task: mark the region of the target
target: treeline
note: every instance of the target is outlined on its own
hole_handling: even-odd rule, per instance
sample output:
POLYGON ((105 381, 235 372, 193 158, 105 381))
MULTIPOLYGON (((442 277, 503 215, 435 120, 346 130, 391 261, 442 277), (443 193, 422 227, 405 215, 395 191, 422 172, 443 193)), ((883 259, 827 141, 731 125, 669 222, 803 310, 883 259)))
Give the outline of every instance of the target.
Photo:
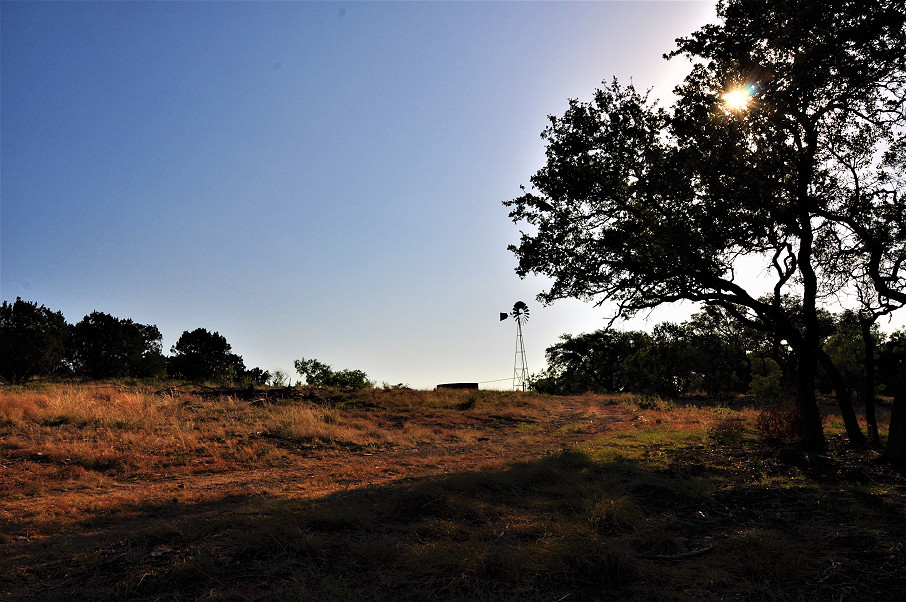
POLYGON ((265 384, 272 376, 259 368, 247 369, 241 356, 232 352, 231 347, 221 334, 201 328, 183 332, 167 357, 163 354, 161 333, 155 325, 146 325, 94 311, 75 324, 68 324, 61 312, 18 298, 13 304, 5 301, 0 306, 0 378, 12 384, 19 384, 36 377, 57 376, 95 379, 118 378, 174 378, 200 382, 213 382, 225 384, 265 384))
MULTIPOLYGON (((784 340, 771 333, 747 327, 718 307, 708 307, 682 324, 660 323, 651 332, 603 330, 577 335, 563 335, 558 343, 546 349, 547 369, 533 379, 533 387, 540 392, 559 394, 603 393, 624 391, 674 397, 700 392, 716 398, 750 392, 767 399, 775 398, 794 388, 798 369, 796 355, 784 340)), ((876 392, 892 392, 906 354, 906 331, 901 330, 887 336, 873 324, 866 330, 857 313, 849 311, 838 314, 821 311, 819 317, 823 361, 815 385, 826 394, 834 391, 855 397, 860 402, 870 401, 876 392)))

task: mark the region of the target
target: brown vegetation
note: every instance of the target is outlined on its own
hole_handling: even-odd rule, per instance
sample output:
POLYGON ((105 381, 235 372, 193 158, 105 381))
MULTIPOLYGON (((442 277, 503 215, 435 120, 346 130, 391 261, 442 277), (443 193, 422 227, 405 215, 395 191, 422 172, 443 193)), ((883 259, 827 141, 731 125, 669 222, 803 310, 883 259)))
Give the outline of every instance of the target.
MULTIPOLYGON (((893 599, 906 585, 906 553, 903 548, 906 483, 900 474, 836 443, 829 456, 808 457, 795 448, 764 442, 756 429, 759 412, 743 406, 684 405, 648 397, 584 396, 561 398, 511 392, 379 390, 339 393, 313 389, 212 390, 60 384, 0 390, 0 599, 118 599, 469 600, 720 599, 731 597, 786 599, 893 599)), ((843 432, 838 416, 824 417, 829 433, 843 432)))

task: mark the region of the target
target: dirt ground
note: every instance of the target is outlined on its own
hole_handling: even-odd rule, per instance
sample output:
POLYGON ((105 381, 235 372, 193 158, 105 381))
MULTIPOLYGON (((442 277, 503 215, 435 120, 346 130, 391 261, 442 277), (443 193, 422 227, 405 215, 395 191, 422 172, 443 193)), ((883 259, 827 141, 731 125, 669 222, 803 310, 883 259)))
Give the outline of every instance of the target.
MULTIPOLYGON (((601 598, 591 595, 597 581, 562 577, 526 587, 516 576, 510 589, 467 589, 452 576, 448 599, 630 599, 648 599, 663 570, 651 564, 697 563, 695 578, 682 573, 670 579, 694 584, 687 597, 679 590, 664 589, 664 599, 723 599, 722 591, 733 591, 733 581, 712 551, 721 547, 755 565, 774 550, 770 541, 808 521, 818 521, 821 530, 808 545, 825 547, 826 555, 803 568, 811 576, 802 579, 765 565, 763 583, 748 573, 736 595, 766 599, 844 599, 895 600, 906 587, 906 480, 900 471, 874 461, 874 451, 848 450, 842 437, 832 433, 829 454, 808 457, 794 446, 762 443, 749 435, 716 437, 729 427, 751 423, 752 413, 730 411, 730 418, 710 407, 679 406, 642 408, 634 404, 590 396, 560 399, 548 405, 432 409, 421 411, 359 407, 347 411, 387 431, 417 429, 432 435, 410 444, 328 444, 282 438, 263 432, 239 432, 232 445, 264 444, 276 450, 268 462, 224 462, 202 457, 132 472, 114 468, 83 471, 29 449, 0 443, 0 479, 5 494, 0 501, 0 599, 68 599, 74 595, 91 597, 91 574, 108 585, 94 592, 98 599, 294 599, 265 588, 262 597, 228 587, 230 580, 215 566, 189 580, 191 588, 168 598, 165 583, 152 584, 152 579, 171 579, 190 558, 189 549, 204 549, 218 558, 226 554, 211 533, 187 533, 189 524, 212 524, 222 517, 255 514, 280 503, 344 504, 359 514, 404 490, 466 474, 504 474, 518 463, 542 463, 571 449, 596 449, 617 439, 638 466, 621 481, 649 525, 657 523, 656 536, 638 531, 618 534, 633 551, 633 580, 614 577, 615 588, 601 598), (148 537, 137 545, 135 533, 156 533, 164 522, 174 534, 148 537), (705 496, 670 489, 707 486, 705 496), (121 563, 133 558, 123 577, 121 563)), ((421 545, 423 523, 406 518, 382 525, 360 524, 354 539, 397 537, 421 545)), ((513 520, 496 513, 468 519, 505 534, 513 520)), ((332 599, 364 599, 365 581, 355 581, 332 599)), ((324 570, 306 569, 317 582, 315 600, 326 594, 324 570)), ((562 518, 550 513, 541 536, 574 515, 575 508, 562 518)), ((350 579, 347 569, 337 568, 331 579, 350 579)), ((350 537, 329 527, 329 540, 350 537)), ((422 589, 414 588, 413 599, 431 599, 422 589)), ((271 551, 270 565, 288 555, 271 551)), ((803 548, 793 559, 815 556, 803 548)), ((317 554, 333 554, 331 543, 317 554)), ((254 578, 272 581, 273 574, 254 578)))

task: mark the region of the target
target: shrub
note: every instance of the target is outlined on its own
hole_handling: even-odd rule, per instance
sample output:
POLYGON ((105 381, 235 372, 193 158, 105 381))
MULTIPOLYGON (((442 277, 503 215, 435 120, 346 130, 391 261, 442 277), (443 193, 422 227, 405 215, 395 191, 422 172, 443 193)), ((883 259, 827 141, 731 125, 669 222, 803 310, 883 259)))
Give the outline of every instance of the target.
POLYGON ((770 358, 752 358, 752 375, 750 383, 750 392, 755 395, 756 399, 760 402, 765 403, 776 403, 781 399, 783 391, 782 380, 783 373, 781 368, 777 362, 770 358))
POLYGON ((367 374, 360 370, 346 370, 334 371, 330 366, 314 359, 307 359, 303 358, 294 362, 295 367, 301 376, 305 377, 307 384, 316 387, 335 388, 359 390, 373 387, 374 383, 368 379, 367 374))
POLYGON ((675 404, 671 401, 666 401, 657 394, 633 394, 629 396, 629 402, 634 404, 641 410, 671 410, 675 408, 675 404))

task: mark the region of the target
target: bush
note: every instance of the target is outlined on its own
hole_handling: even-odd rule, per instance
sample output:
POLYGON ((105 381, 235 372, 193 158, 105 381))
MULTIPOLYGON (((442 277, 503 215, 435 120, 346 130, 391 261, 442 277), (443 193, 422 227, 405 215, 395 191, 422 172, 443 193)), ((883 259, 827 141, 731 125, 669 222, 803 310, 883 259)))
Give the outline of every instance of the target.
POLYGON ((241 379, 244 385, 255 385, 262 386, 267 384, 271 379, 271 374, 267 371, 263 371, 260 367, 256 367, 244 372, 241 379))
POLYGON ((333 371, 330 366, 316 360, 303 358, 293 363, 298 373, 306 379, 306 383, 311 386, 329 388, 351 389, 356 390, 370 388, 374 386, 373 382, 369 380, 366 373, 360 370, 347 370, 333 371))
POLYGON ((675 405, 674 401, 666 400, 666 401, 656 394, 646 395, 648 394, 633 394, 628 397, 629 402, 636 405, 641 410, 670 410, 674 409, 675 405))
POLYGON ((764 403, 777 403, 781 400, 783 392, 782 378, 783 374, 782 369, 776 361, 770 358, 760 358, 756 357, 751 359, 752 373, 750 384, 750 392, 756 397, 757 401, 764 403))

